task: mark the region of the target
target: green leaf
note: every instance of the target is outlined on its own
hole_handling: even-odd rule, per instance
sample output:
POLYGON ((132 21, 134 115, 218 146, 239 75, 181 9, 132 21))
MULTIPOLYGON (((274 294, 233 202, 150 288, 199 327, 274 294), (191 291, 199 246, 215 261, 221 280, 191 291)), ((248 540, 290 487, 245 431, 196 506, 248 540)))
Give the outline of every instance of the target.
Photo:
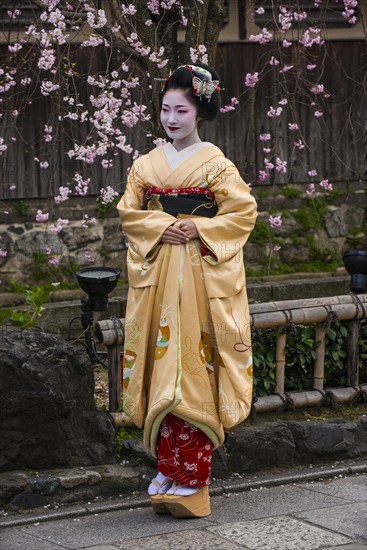
POLYGON ((3 310, 0 310, 0 324, 4 324, 7 319, 11 316, 12 312, 12 310, 5 309, 1 309, 3 310))
POLYGON ((34 325, 37 322, 33 318, 29 311, 19 310, 17 311, 13 311, 11 316, 9 320, 11 324, 12 325, 20 327, 26 327, 34 325))

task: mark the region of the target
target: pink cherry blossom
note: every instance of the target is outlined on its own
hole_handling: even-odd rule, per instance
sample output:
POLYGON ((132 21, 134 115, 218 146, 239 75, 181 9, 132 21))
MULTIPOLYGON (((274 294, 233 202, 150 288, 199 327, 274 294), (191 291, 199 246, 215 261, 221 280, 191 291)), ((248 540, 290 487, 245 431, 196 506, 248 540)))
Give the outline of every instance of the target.
POLYGON ((247 73, 245 79, 245 84, 247 87, 254 88, 256 85, 259 79, 259 77, 258 72, 256 72, 252 74, 251 73, 247 73))
POLYGON ((22 49, 22 45, 18 43, 16 43, 12 46, 13 45, 9 45, 8 48, 9 52, 14 53, 16 53, 22 49))
POLYGON ((11 19, 15 19, 21 15, 21 11, 18 9, 16 8, 12 10, 7 10, 7 14, 11 19))
POLYGON ((271 134, 269 133, 263 133, 262 135, 261 133, 259 137, 260 141, 269 141, 271 138, 271 134))
POLYGON ((292 25, 293 14, 292 16, 292 14, 286 7, 282 6, 280 8, 280 12, 278 16, 278 18, 281 28, 282 31, 286 31, 290 29, 292 25))
POLYGON ((304 149, 305 146, 302 140, 299 140, 293 143, 293 144, 296 149, 300 150, 304 149))
POLYGON ((293 69, 293 65, 291 64, 289 65, 285 65, 281 68, 279 72, 281 73, 285 73, 288 72, 293 69))
POLYGON ((302 21, 307 18, 307 12, 305 11, 301 11, 303 12, 294 12, 293 15, 294 19, 299 22, 302 21))
POLYGON ((283 174, 287 173, 287 161, 283 160, 282 160, 278 157, 276 159, 276 168, 275 168, 279 173, 283 173, 283 174))
POLYGON ((258 176, 258 181, 264 181, 269 178, 269 174, 265 171, 264 170, 260 170, 258 176))
POLYGON ((4 142, 4 138, 0 137, 0 157, 8 148, 8 147, 4 142))
POLYGON ((54 197, 54 201, 57 205, 58 204, 67 200, 68 200, 69 196, 70 193, 71 195, 71 189, 70 191, 69 187, 61 186, 59 188, 59 195, 54 197))
POLYGON ((274 216, 270 215, 268 220, 271 227, 272 228, 277 228, 281 226, 282 224, 282 218, 279 214, 279 216, 274 216))
POLYGON ((227 112, 235 110, 236 105, 240 104, 239 103, 238 99, 236 97, 232 97, 231 99, 231 103, 221 108, 220 107, 220 112, 223 113, 227 113, 227 112))
POLYGON ((86 195, 88 191, 88 187, 90 182, 90 177, 85 180, 83 178, 80 174, 76 173, 73 178, 73 179, 76 183, 75 189, 75 193, 80 196, 84 196, 86 195))
POLYGON ((307 191, 306 189, 306 194, 310 196, 314 194, 315 190, 315 185, 312 183, 311 182, 308 186, 307 191))
POLYGON ((321 38, 320 34, 321 30, 318 28, 315 28, 311 27, 305 31, 302 35, 299 41, 302 45, 309 48, 316 44, 317 45, 322 45, 326 42, 321 38))
POLYGON ((319 94, 324 92, 325 90, 324 85, 322 84, 316 84, 318 85, 314 85, 311 89, 311 92, 314 94, 319 94))
POLYGON ((263 28, 261 33, 260 33, 256 35, 250 35, 249 40, 251 42, 257 42, 261 44, 261 45, 265 45, 269 43, 273 38, 273 36, 271 32, 270 32, 265 28, 263 28))
POLYGON ((281 107, 275 108, 271 106, 269 109, 268 113, 267 111, 267 116, 271 118, 275 118, 279 116, 280 116, 283 111, 283 108, 281 107))
POLYGON ((147 5, 148 8, 150 12, 156 15, 159 15, 159 10, 160 4, 159 0, 148 0, 147 5))
POLYGON ((324 189, 325 189, 325 191, 329 192, 333 191, 333 187, 331 183, 330 184, 328 179, 324 179, 326 180, 322 180, 319 185, 324 189))
POLYGON ((42 81, 41 84, 41 94, 45 96, 47 96, 54 91, 59 89, 60 86, 58 84, 54 84, 50 81, 42 81))
POLYGON ((112 202, 113 200, 118 194, 117 192, 113 190, 111 186, 107 186, 106 188, 101 188, 100 192, 101 200, 102 204, 108 204, 112 202))
POLYGON ((60 260, 58 258, 54 257, 52 259, 51 257, 48 261, 49 264, 54 266, 58 265, 60 260))
POLYGON ((56 234, 60 233, 65 225, 68 225, 69 221, 70 220, 59 218, 56 223, 57 224, 51 224, 49 227, 49 231, 54 234, 56 234))
POLYGON ((280 61, 276 58, 273 56, 271 56, 271 58, 269 62, 270 65, 275 66, 279 65, 280 63, 280 61))
POLYGON ((84 214, 82 224, 81 222, 82 227, 87 228, 88 228, 92 225, 96 225, 97 221, 95 217, 90 218, 88 214, 84 214))
POLYGON ((52 135, 53 127, 46 124, 44 127, 44 134, 43 138, 45 142, 49 142, 53 139, 52 135))
POLYGON ((43 213, 42 210, 38 209, 36 215, 36 222, 38 222, 40 223, 48 221, 49 217, 49 213, 43 213))
POLYGON ((44 49, 38 61, 38 67, 42 70, 50 70, 53 66, 56 60, 53 49, 44 49))

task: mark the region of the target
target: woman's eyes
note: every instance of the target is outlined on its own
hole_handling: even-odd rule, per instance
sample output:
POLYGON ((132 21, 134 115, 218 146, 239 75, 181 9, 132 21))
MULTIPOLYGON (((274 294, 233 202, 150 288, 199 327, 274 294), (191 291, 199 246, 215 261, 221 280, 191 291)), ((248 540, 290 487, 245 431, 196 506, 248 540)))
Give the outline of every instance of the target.
MULTIPOLYGON (((185 110, 178 110, 177 112, 180 114, 185 114, 188 112, 185 110)), ((164 108, 162 108, 162 112, 167 113, 165 114, 169 113, 169 110, 164 108)))

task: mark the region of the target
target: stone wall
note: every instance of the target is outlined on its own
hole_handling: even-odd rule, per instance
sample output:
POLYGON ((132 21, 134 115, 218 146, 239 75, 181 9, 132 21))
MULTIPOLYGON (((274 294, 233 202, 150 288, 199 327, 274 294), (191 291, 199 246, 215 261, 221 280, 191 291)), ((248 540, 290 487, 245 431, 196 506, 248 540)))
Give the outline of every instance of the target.
MULTIPOLYGON (((48 281, 61 282, 74 279, 75 270, 79 267, 90 265, 106 265, 120 269, 122 279, 126 279, 126 244, 115 209, 98 216, 95 197, 74 197, 56 206, 48 199, 35 199, 24 201, 7 201, 4 207, 6 214, 1 213, 0 234, 0 249, 6 252, 6 256, 0 256, 1 284, 3 290, 11 280, 21 283, 34 283, 48 281), (59 233, 50 233, 50 223, 55 223, 59 218, 70 220, 59 233), (39 223, 35 221, 38 208, 48 213, 51 207, 50 222, 39 223), (84 227, 82 222, 85 215, 96 220, 95 224, 84 227), (49 260, 60 261, 57 266, 50 265, 49 260)), ((313 198, 307 197, 305 185, 256 187, 254 194, 258 200, 259 214, 256 228, 245 249, 245 255, 248 273, 258 276, 262 274, 286 271, 285 266, 295 271, 309 271, 312 263, 312 271, 329 271, 330 267, 342 265, 341 258, 344 250, 358 248, 367 248, 366 225, 367 216, 365 182, 350 185, 345 183, 334 184, 336 195, 329 199, 320 193, 313 198), (268 219, 270 214, 274 216, 282 215, 283 222, 280 227, 270 231, 268 219), (274 243, 281 247, 278 252, 273 252, 274 243)))
POLYGON ((366 183, 362 182, 354 185, 342 184, 334 184, 335 193, 331 198, 317 192, 312 198, 305 193, 305 186, 279 186, 266 188, 261 192, 258 185, 254 194, 258 196, 259 214, 255 230, 245 248, 245 255, 248 273, 266 265, 270 265, 270 273, 287 273, 285 266, 295 272, 310 271, 331 271, 342 265, 342 255, 348 249, 367 249, 367 206, 366 183), (279 227, 269 231, 268 220, 270 214, 274 216, 282 215, 283 224, 279 227), (280 245, 280 251, 273 252, 274 245, 280 245))
POLYGON ((95 197, 75 197, 54 207, 49 217, 51 223, 36 223, 37 210, 50 211, 50 199, 35 199, 24 201, 7 201, 7 214, 2 216, 0 227, 0 248, 8 252, 5 257, 0 257, 0 265, 2 285, 12 280, 22 283, 34 283, 46 281, 63 282, 74 280, 75 270, 79 267, 94 265, 107 265, 121 270, 121 279, 126 279, 126 244, 115 208, 98 217, 95 197), (59 233, 50 233, 50 224, 56 222, 59 218, 70 220, 59 233), (96 219, 96 223, 85 227, 82 222, 85 215, 96 219), (26 204, 25 213, 19 213, 19 204, 26 204), (55 258, 60 262, 54 267, 49 261, 55 258))

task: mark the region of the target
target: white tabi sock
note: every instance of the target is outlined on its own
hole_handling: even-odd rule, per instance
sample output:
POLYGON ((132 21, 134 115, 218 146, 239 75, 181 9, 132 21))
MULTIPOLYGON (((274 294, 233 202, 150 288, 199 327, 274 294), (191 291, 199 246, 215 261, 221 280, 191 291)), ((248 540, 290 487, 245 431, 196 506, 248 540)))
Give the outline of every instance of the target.
POLYGON ((153 479, 148 488, 148 494, 152 496, 152 495, 161 494, 165 494, 167 490, 171 487, 172 481, 159 471, 154 479, 153 479))
POLYGON ((185 496, 189 496, 195 493, 199 490, 199 488, 191 487, 184 486, 176 483, 173 483, 172 487, 168 490, 166 494, 169 495, 185 496))

